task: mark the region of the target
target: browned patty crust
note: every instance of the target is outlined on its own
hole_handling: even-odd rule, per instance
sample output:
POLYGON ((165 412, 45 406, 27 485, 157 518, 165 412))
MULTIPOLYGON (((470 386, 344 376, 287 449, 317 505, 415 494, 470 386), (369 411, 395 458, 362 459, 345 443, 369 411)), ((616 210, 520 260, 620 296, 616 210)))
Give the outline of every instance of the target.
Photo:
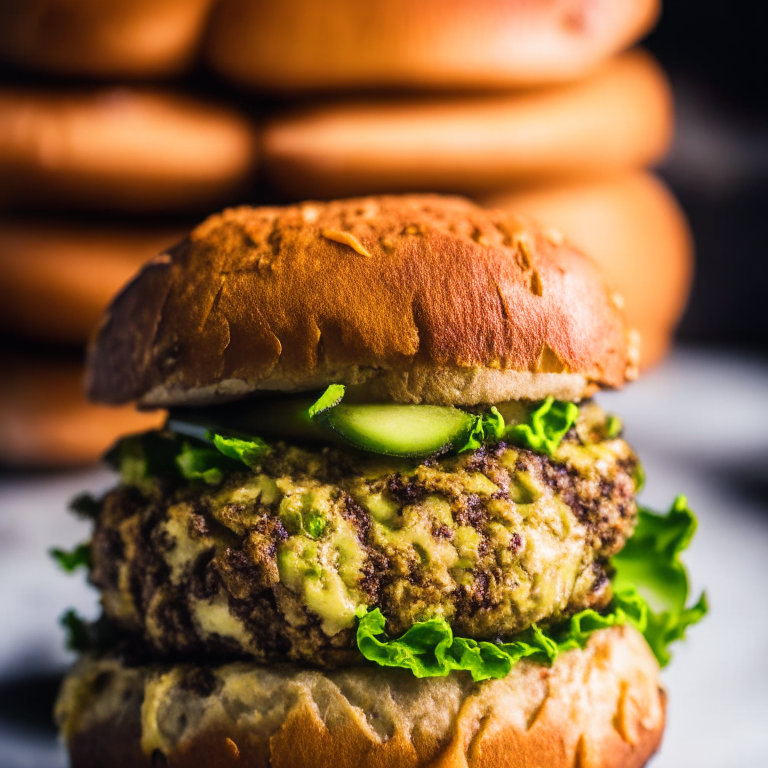
POLYGON ((625 441, 602 434, 604 416, 596 406, 582 406, 582 416, 552 458, 503 443, 456 456, 411 463, 333 448, 311 450, 275 443, 260 467, 232 474, 215 487, 199 483, 169 486, 157 481, 141 486, 122 485, 106 495, 99 506, 92 549, 92 581, 101 591, 105 615, 121 628, 144 638, 153 654, 247 658, 263 661, 286 658, 323 665, 346 664, 358 658, 354 637, 355 611, 359 606, 380 607, 394 636, 429 616, 445 616, 459 636, 504 640, 538 622, 557 622, 584 608, 602 608, 611 598, 606 559, 619 550, 635 526, 635 456, 625 441))

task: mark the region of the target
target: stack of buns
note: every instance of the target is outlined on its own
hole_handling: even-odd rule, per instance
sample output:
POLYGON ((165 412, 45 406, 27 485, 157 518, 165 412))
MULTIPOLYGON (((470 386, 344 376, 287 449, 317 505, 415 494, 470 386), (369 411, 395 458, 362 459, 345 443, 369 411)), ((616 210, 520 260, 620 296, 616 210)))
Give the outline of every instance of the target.
POLYGON ((16 420, 0 419, 0 462, 60 464, 95 460, 116 433, 145 426, 145 416, 114 416, 114 430, 96 440, 88 425, 105 418, 82 401, 74 410, 78 361, 102 309, 141 264, 175 242, 192 219, 237 202, 323 199, 384 192, 449 192, 528 216, 582 248, 600 264, 643 341, 643 365, 652 365, 664 356, 687 296, 691 277, 691 244, 684 216, 664 184, 646 170, 663 158, 671 139, 674 112, 665 74, 647 53, 629 49, 653 26, 659 11, 659 0, 366 0, 282 0, 278 4, 252 0, 33 0, 0 4, 0 57, 7 75, 0 84, 0 302, 1 361, 13 373, 1 394, 2 408, 16 420), (42 376, 48 385, 47 418, 22 419, 35 396, 12 383, 42 376), (57 412, 71 419, 73 447, 54 438, 57 412), (46 362, 52 345, 56 346, 56 362, 46 362), (62 344, 72 359, 62 363, 62 344))
POLYGON ((6 372, 0 385, 0 462, 53 465, 92 462, 120 435, 158 425, 158 418, 127 408, 112 412, 87 404, 81 390, 83 349, 103 308, 144 262, 179 239, 191 218, 241 199, 253 184, 258 140, 252 123, 235 103, 199 95, 201 89, 169 83, 168 78, 188 71, 196 63, 212 4, 210 0, 33 0, 0 5, 0 54, 7 74, 0 86, 0 282, 0 332, 4 341, 0 361, 6 372))

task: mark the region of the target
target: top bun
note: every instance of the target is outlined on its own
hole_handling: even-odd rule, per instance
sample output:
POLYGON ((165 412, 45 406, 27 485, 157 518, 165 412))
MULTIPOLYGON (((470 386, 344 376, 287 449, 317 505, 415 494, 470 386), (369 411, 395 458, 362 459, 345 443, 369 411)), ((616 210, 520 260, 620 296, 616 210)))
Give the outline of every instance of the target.
POLYGON ((616 302, 604 287, 595 265, 553 233, 546 233, 507 212, 485 210, 461 198, 418 195, 359 198, 325 203, 309 202, 287 207, 235 208, 210 217, 179 244, 148 263, 105 312, 90 351, 88 389, 93 400, 118 404, 136 399, 144 406, 203 404, 239 398, 253 392, 313 390, 335 382, 356 386, 361 397, 389 401, 463 405, 548 397, 578 400, 601 386, 617 387, 635 374, 637 361, 616 302))

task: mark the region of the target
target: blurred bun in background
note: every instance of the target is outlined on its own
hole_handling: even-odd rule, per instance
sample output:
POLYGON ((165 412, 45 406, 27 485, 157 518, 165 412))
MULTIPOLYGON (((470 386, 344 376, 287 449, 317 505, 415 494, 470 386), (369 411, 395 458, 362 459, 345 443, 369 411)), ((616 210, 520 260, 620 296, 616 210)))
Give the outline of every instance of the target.
POLYGON ((0 0, 0 51, 3 59, 17 66, 52 74, 105 77, 147 77, 177 73, 187 66, 195 55, 212 0, 0 0))
POLYGON ((120 211, 197 210, 221 205, 243 190, 252 175, 256 161, 256 139, 251 125, 237 111, 166 92, 119 87, 67 93, 11 89, 0 89, 0 175, 3 179, 0 201, 12 206, 79 208, 120 211))
POLYGON ((624 301, 629 322, 643 333, 645 366, 662 359, 689 291, 691 245, 682 212, 662 184, 643 170, 661 161, 669 146, 674 120, 669 81, 650 55, 630 48, 656 23, 660 0, 103 0, 0 0, 0 156, 0 364, 14 366, 0 389, 0 463, 63 464, 94 460, 120 430, 143 428, 144 423, 106 415, 85 404, 79 391, 83 349, 103 309, 140 266, 178 241, 193 222, 229 205, 417 191, 457 193, 537 218, 544 227, 557 228, 599 262, 624 301), (107 434, 88 424, 108 424, 107 434))
POLYGON ((659 362, 668 350, 675 325, 680 318, 690 291, 693 268, 692 240, 686 219, 676 200, 662 181, 648 173, 639 172, 598 181, 553 185, 498 194, 484 198, 482 204, 533 216, 537 220, 557 229, 599 264, 609 285, 621 295, 624 301, 624 313, 630 326, 642 333, 641 366, 646 368, 659 362))
POLYGON ((488 88, 529 86, 574 79, 585 75, 603 61, 638 40, 657 19, 659 0, 390 0, 279 0, 221 0, 214 9, 207 45, 208 58, 215 69, 232 80, 265 91, 285 94, 318 90, 403 87, 454 88, 488 88))
POLYGON ((182 238, 186 232, 165 226, 109 228, 71 223, 54 223, 38 220, 0 220, 0 331, 46 341, 79 344, 86 342, 108 302, 144 263, 182 238))
POLYGON ((42 466, 86 464, 96 462, 120 435, 161 427, 164 419, 164 412, 140 413, 130 406, 118 408, 102 407, 86 402, 83 392, 83 367, 75 362, 54 360, 32 361, 21 358, 0 359, 3 372, 0 382, 0 462, 15 465, 42 466))
POLYGON ((316 196, 321 198, 379 192, 420 191, 476 192, 497 189, 516 183, 598 175, 639 168, 659 160, 668 148, 673 126, 672 100, 667 80, 655 62, 644 52, 632 52, 617 58, 583 81, 544 89, 486 95, 335 102, 314 106, 267 121, 263 136, 263 161, 271 183, 296 197, 316 196))

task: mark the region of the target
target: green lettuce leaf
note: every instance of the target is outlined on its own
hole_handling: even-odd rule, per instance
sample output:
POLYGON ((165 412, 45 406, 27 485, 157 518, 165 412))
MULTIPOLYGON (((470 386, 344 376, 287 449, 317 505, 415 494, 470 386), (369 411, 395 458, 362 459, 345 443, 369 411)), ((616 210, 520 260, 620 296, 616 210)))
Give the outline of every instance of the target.
POLYGON ((590 609, 579 612, 563 625, 551 628, 543 628, 535 625, 509 643, 495 643, 455 637, 447 620, 439 617, 416 623, 399 638, 391 639, 385 635, 385 618, 378 608, 370 611, 364 606, 358 609, 357 645, 364 657, 380 665, 408 669, 417 677, 445 676, 453 670, 462 670, 470 673, 475 681, 504 677, 521 658, 530 658, 542 664, 551 664, 560 653, 585 646, 591 635, 599 630, 629 622, 642 632, 662 667, 670 661, 669 644, 684 637, 687 627, 701 620, 707 611, 705 594, 691 607, 686 607, 688 596, 688 578, 679 556, 691 540, 697 523, 683 496, 677 498, 667 516, 641 510, 636 532, 619 555, 612 559, 616 572, 614 580, 614 599, 608 611, 602 614, 590 609))
POLYGON ((217 449, 202 445, 195 445, 185 441, 181 451, 176 457, 175 461, 179 471, 186 480, 200 480, 211 485, 216 485, 222 482, 225 469, 231 468, 230 463, 217 449))
POLYGON ((208 431, 206 437, 213 445, 185 442, 181 451, 176 457, 176 464, 182 476, 189 480, 201 480, 211 485, 216 485, 222 482, 226 473, 241 470, 243 464, 250 467, 258 465, 269 449, 268 445, 261 439, 254 437, 248 439, 220 434, 208 431))
POLYGON ((485 437, 488 442, 497 442, 503 437, 506 427, 504 419, 502 415, 494 405, 489 412, 482 415, 485 437))
POLYGON ((417 677, 447 676, 452 670, 468 671, 474 680, 500 679, 506 676, 515 664, 525 657, 549 665, 563 652, 575 648, 583 648, 591 634, 597 630, 625 622, 627 618, 622 609, 604 616, 592 610, 583 611, 572 617, 566 628, 556 632, 549 631, 535 625, 510 643, 495 643, 454 636, 448 622, 440 617, 416 623, 397 639, 390 639, 384 634, 385 618, 378 608, 370 612, 363 606, 356 612, 359 620, 356 636, 358 647, 365 658, 382 666, 407 668, 417 677))
POLYGON ((511 425, 505 429, 503 436, 516 444, 536 452, 543 453, 550 455, 558 448, 564 436, 576 421, 578 414, 578 406, 570 402, 556 401, 551 395, 534 411, 530 415, 527 423, 511 425))
POLYGON ((505 430, 505 422, 503 417, 494 405, 489 412, 480 415, 476 417, 471 431, 466 442, 459 450, 459 453, 477 449, 487 443, 494 443, 499 441, 503 435, 505 430))
POLYGON ((90 542, 85 542, 78 545, 73 550, 68 551, 58 548, 52 548, 49 553, 62 569, 68 573, 72 573, 82 566, 88 570, 91 566, 90 542))
POLYGON ((182 447, 176 436, 166 432, 151 431, 128 436, 119 440, 105 456, 107 463, 120 473, 122 482, 127 485, 140 486, 158 475, 170 474, 175 475, 179 472, 175 460, 182 447))
POLYGON ((257 437, 240 438, 232 436, 227 436, 216 433, 209 433, 208 437, 222 454, 232 459, 237 460, 250 467, 257 466, 270 449, 267 443, 257 437))
POLYGON ((83 492, 72 499, 69 505, 69 510, 73 512, 79 517, 83 519, 94 520, 100 509, 100 503, 91 493, 83 492))
POLYGON ((73 609, 68 609, 59 619, 60 625, 65 629, 65 646, 69 649, 80 653, 90 651, 104 652, 114 650, 116 646, 125 639, 120 630, 115 626, 103 615, 95 621, 91 622, 85 620, 73 609))
POLYGON ((707 601, 704 592, 693 606, 688 607, 689 583, 687 572, 680 558, 695 533, 697 522, 683 495, 677 497, 667 515, 659 515, 641 507, 637 527, 625 546, 611 561, 615 569, 613 584, 616 604, 628 600, 642 600, 646 607, 645 615, 633 623, 642 631, 660 663, 665 666, 671 659, 668 648, 671 643, 684 637, 687 627, 700 621, 707 612, 707 601))
POLYGON ((261 438, 241 435, 221 434, 202 428, 196 428, 199 434, 185 440, 173 432, 152 431, 123 438, 111 449, 106 458, 113 468, 119 470, 123 484, 144 487, 157 477, 163 475, 180 476, 188 480, 199 480, 212 485, 220 484, 227 473, 242 469, 242 465, 256 466, 270 449, 261 438))
POLYGON ((91 640, 87 623, 77 613, 74 609, 68 609, 61 617, 59 621, 65 632, 65 647, 74 651, 83 652, 89 649, 91 645, 91 640))
POLYGON ((323 393, 314 404, 310 406, 308 411, 310 419, 322 418, 322 416, 341 402, 345 393, 345 386, 338 384, 331 384, 323 393))

